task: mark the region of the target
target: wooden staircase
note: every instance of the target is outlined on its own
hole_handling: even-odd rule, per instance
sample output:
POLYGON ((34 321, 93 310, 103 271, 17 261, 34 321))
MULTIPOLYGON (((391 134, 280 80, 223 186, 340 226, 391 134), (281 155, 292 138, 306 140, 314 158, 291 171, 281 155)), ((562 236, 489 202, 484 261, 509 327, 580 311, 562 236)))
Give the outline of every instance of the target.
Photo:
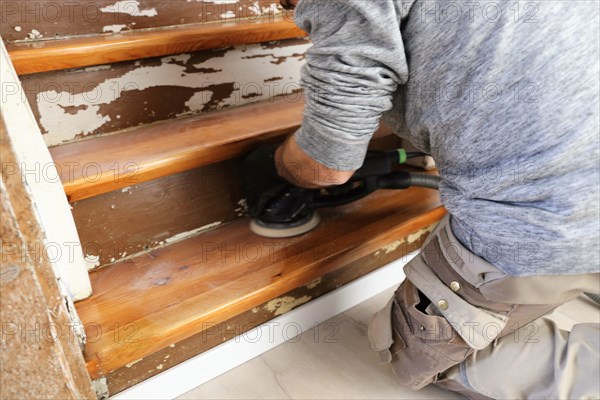
POLYGON ((75 68, 105 64, 138 59, 227 47, 234 45, 266 42, 304 36, 306 34, 295 26, 279 16, 273 21, 233 22, 205 25, 170 27, 147 31, 126 33, 119 35, 80 37, 55 41, 15 43, 9 48, 16 71, 20 74, 30 74, 70 68, 75 68))
MULTIPOLYGON (((84 135, 49 143, 75 218, 84 251, 94 268, 90 273, 94 295, 75 304, 88 334, 85 356, 91 379, 106 378, 111 395, 119 392, 372 271, 397 258, 417 249, 444 212, 434 191, 416 188, 405 191, 380 191, 356 203, 322 211, 323 222, 317 230, 294 239, 264 239, 249 232, 238 164, 247 152, 263 143, 280 141, 300 126, 304 106, 300 95, 293 102, 283 94, 256 102, 245 101, 183 113, 166 113, 127 121, 127 103, 133 108, 148 99, 164 96, 167 102, 171 88, 167 85, 142 93, 133 101, 117 104, 109 122, 84 135)), ((81 85, 100 85, 119 71, 157 68, 173 64, 173 60, 196 60, 193 66, 180 64, 173 71, 193 69, 199 79, 213 70, 202 71, 202 63, 224 55, 223 47, 242 44, 241 52, 248 51, 247 44, 275 49, 304 35, 291 23, 278 18, 264 22, 215 23, 157 29, 116 35, 80 37, 55 41, 10 44, 8 48, 25 87, 34 88, 27 93, 43 131, 60 136, 61 121, 49 123, 43 111, 44 84, 53 79, 59 83, 75 75, 81 85)), ((383 127, 373 142, 373 147, 390 148, 399 142, 383 127)), ((93 103, 63 107, 65 125, 73 114, 101 106, 93 103)), ((284 63, 275 51, 273 67, 284 63)), ((277 70, 263 82, 280 77, 277 70)))

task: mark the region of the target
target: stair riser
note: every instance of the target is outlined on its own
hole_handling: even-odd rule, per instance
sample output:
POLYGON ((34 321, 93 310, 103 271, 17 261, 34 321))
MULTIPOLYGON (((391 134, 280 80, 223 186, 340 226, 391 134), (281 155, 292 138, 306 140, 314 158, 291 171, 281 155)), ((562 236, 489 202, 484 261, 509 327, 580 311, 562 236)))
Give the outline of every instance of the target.
POLYGON ((87 68, 27 75, 21 77, 25 92, 48 145, 53 146, 85 137, 109 133, 154 122, 262 101, 282 96, 296 102, 300 97, 300 69, 304 62, 304 53, 310 45, 306 39, 292 39, 283 41, 251 45, 244 45, 221 49, 132 61, 87 68))
POLYGON ((81 1, 63 0, 22 0, 1 2, 2 20, 0 32, 4 40, 11 42, 15 41, 59 38, 82 35, 110 33, 197 23, 238 21, 243 19, 252 20, 259 18, 272 18, 282 13, 277 0, 241 0, 230 2, 204 2, 180 0, 129 0, 125 1, 107 0, 85 0, 81 1), (35 30, 40 34, 31 33, 35 30))
POLYGON ((94 262, 89 267, 103 266, 135 254, 169 244, 190 234, 196 232, 226 223, 244 214, 243 197, 239 175, 239 163, 236 159, 173 175, 73 203, 73 213, 86 257, 94 262))

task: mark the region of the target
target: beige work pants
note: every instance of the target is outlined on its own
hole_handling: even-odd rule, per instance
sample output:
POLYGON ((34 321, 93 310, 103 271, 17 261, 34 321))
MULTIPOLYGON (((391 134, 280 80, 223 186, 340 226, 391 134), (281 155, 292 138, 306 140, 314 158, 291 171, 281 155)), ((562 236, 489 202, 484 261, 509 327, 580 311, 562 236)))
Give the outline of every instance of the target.
POLYGON ((584 292, 599 292, 600 274, 520 277, 509 276, 469 251, 456 239, 450 227, 450 216, 446 216, 430 235, 419 254, 405 266, 406 279, 386 306, 374 316, 369 327, 369 336, 373 350, 378 351, 383 362, 389 362, 402 383, 414 389, 433 383, 473 398, 503 398, 510 399, 533 398, 600 398, 599 380, 600 372, 600 336, 596 303, 589 303, 584 323, 559 328, 551 312, 557 307, 578 297, 584 292))

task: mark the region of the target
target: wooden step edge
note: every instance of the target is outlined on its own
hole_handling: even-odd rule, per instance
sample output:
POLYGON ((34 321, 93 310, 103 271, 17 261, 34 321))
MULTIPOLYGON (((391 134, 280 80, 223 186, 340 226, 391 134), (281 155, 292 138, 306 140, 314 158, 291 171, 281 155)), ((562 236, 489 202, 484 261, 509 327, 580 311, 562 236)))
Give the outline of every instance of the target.
POLYGON ((61 145, 49 149, 57 166, 69 201, 74 202, 165 176, 185 171, 239 156, 249 151, 260 142, 295 131, 300 127, 304 105, 303 101, 290 102, 285 99, 252 104, 210 113, 204 115, 145 126, 126 132, 61 145))
MULTIPOLYGON (((419 248, 415 243, 430 231, 446 212, 439 204, 437 192, 415 188, 400 192, 382 191, 351 205, 323 212, 323 225, 312 233, 296 239, 287 239, 291 246, 283 259, 254 261, 242 260, 241 264, 221 259, 222 255, 216 254, 203 261, 199 252, 204 243, 257 243, 260 239, 248 232, 247 221, 240 221, 173 247, 141 259, 136 263, 116 265, 92 274, 92 280, 98 291, 91 298, 77 304, 78 310, 84 322, 94 322, 106 336, 88 345, 86 355, 91 375, 96 377, 125 373, 127 368, 153 355, 176 347, 191 337, 201 335, 208 328, 225 322, 235 316, 245 313, 273 300, 277 303, 289 292, 337 271, 341 273, 348 266, 367 258, 379 266, 384 265, 387 256, 398 251, 411 252, 419 248), (134 326, 138 333, 135 343, 129 344, 112 340, 111 328, 118 325, 130 329, 134 326), (154 281, 167 282, 164 286, 156 287, 154 281), (127 288, 136 281, 132 292, 127 288), (136 304, 146 304, 143 310, 136 304)), ((276 307, 271 310, 278 316, 276 307)))
POLYGON ((190 26, 162 28, 153 30, 128 32, 116 34, 42 41, 29 43, 16 43, 6 45, 18 75, 22 75, 66 69, 85 67, 160 56, 220 48, 234 45, 249 44, 302 37, 307 35, 292 22, 280 17, 252 21, 219 23, 212 23, 190 26))
MULTIPOLYGON (((289 312, 294 312, 297 306, 280 313, 272 311, 273 299, 231 318, 226 321, 178 342, 173 346, 169 346, 140 359, 135 363, 117 369, 104 375, 111 395, 115 395, 184 362, 189 360, 230 340, 242 340, 254 346, 255 338, 261 338, 254 329, 264 324, 269 326, 268 341, 278 339, 277 326, 284 330, 281 334, 284 340, 295 340, 291 337, 298 331, 299 325, 294 321, 281 324, 277 321, 289 312)), ((278 298, 299 299, 299 306, 303 306, 363 277, 397 260, 406 261, 406 257, 416 249, 421 247, 434 223, 429 230, 427 227, 414 235, 409 246, 399 246, 392 250, 375 255, 371 254, 355 261, 338 270, 325 274, 317 279, 282 295, 278 298)), ((320 333, 314 332, 314 340, 336 340, 337 326, 325 325, 320 333)), ((88 364, 89 371, 98 371, 97 359, 88 364)))

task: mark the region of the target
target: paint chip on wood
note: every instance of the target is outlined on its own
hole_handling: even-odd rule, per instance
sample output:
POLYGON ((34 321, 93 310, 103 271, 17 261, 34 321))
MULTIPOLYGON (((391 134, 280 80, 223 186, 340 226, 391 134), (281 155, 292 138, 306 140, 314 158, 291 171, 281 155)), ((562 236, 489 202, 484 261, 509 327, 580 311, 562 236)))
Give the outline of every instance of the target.
POLYGON ((145 10, 140 9, 140 4, 139 0, 121 0, 123 1, 118 1, 114 4, 106 7, 100 8, 100 11, 106 13, 118 13, 127 14, 136 17, 153 17, 158 15, 157 10, 154 8, 145 9, 145 10))
POLYGON ((308 289, 312 289, 319 285, 322 281, 322 278, 320 277, 316 279, 307 284, 306 286, 308 289))
POLYGON ((272 312, 276 316, 282 315, 301 305, 306 303, 312 299, 312 297, 307 295, 297 298, 290 296, 286 296, 272 300, 264 306, 267 311, 272 312))
POLYGON ((239 207, 234 210, 238 217, 241 217, 247 215, 248 211, 247 199, 242 199, 237 203, 239 207))
POLYGON ((113 25, 103 26, 103 32, 108 33, 120 33, 123 29, 127 28, 127 25, 121 24, 117 24, 113 25))
POLYGON ((204 232, 216 227, 220 226, 223 222, 219 221, 218 222, 212 223, 193 230, 181 233, 166 239, 165 242, 167 245, 184 240, 197 235, 204 232))
POLYGON ((433 231, 438 224, 433 224, 429 226, 411 234, 406 237, 395 241, 383 247, 374 254, 377 256, 382 255, 386 255, 398 249, 401 245, 406 244, 411 244, 417 241, 424 235, 433 231))
POLYGON ((100 266, 100 256, 94 255, 85 255, 85 261, 89 270, 93 269, 100 266))
POLYGON ((43 36, 38 30, 34 29, 32 29, 32 30, 27 36, 28 39, 38 39, 43 38, 43 36))
POLYGON ((130 363, 126 364, 126 368, 130 368, 134 365, 142 361, 144 359, 142 358, 139 359, 134 361, 130 363))

